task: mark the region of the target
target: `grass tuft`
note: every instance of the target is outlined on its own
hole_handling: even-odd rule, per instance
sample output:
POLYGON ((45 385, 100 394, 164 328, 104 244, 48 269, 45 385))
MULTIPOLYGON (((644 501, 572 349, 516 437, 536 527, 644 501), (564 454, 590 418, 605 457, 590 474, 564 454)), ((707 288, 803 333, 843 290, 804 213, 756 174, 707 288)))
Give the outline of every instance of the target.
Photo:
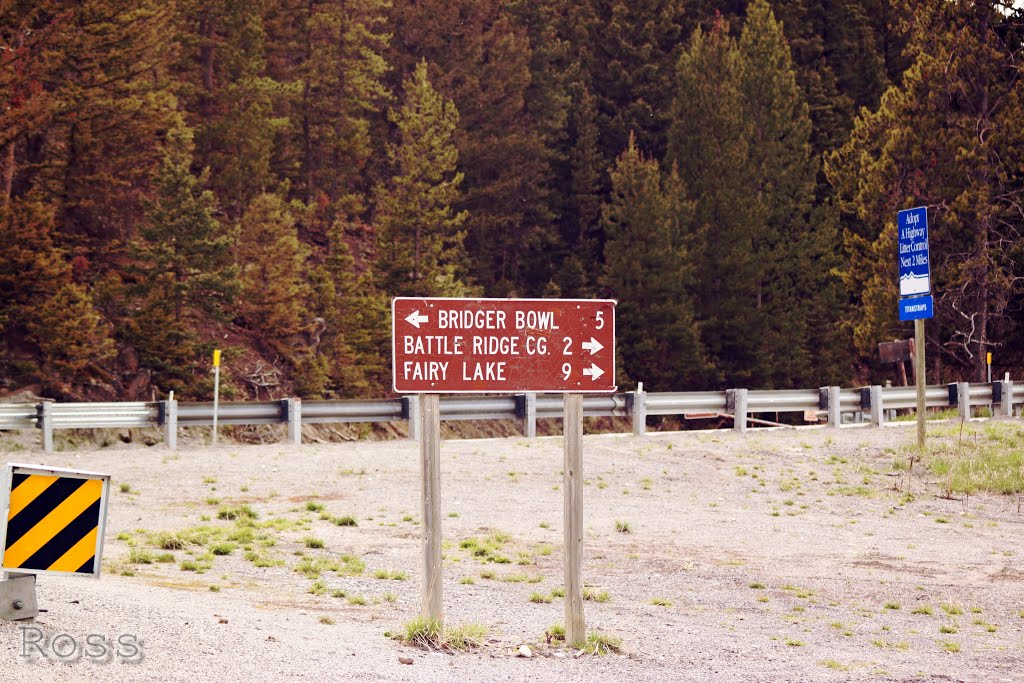
POLYGON ((428 650, 455 651, 476 649, 482 646, 487 633, 486 627, 478 624, 464 624, 444 629, 439 621, 420 616, 413 619, 404 625, 404 634, 398 634, 396 637, 408 644, 428 650))

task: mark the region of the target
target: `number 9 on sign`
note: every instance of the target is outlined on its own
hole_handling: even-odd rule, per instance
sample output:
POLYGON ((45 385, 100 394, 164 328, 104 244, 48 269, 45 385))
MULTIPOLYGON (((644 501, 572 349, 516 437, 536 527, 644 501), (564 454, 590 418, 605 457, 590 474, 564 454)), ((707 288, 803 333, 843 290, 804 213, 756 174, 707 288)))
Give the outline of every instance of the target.
POLYGON ((570 377, 571 371, 571 367, 572 367, 570 363, 567 362, 562 364, 563 379, 566 380, 570 377))

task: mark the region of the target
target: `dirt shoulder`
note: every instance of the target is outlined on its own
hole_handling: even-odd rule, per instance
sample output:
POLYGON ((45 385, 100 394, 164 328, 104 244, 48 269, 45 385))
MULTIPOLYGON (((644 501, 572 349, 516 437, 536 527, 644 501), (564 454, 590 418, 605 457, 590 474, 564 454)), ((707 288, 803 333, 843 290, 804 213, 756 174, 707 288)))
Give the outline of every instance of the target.
POLYGON ((101 580, 40 577, 38 592, 43 614, 32 623, 0 622, 0 681, 165 680, 545 681, 1024 680, 1024 569, 1021 559, 1024 519, 1014 498, 986 494, 962 501, 938 498, 939 485, 921 467, 912 480, 892 465, 914 436, 912 427, 764 431, 588 436, 584 439, 584 579, 595 599, 585 602, 587 627, 621 640, 620 654, 578 657, 547 641, 545 631, 562 620, 562 443, 559 437, 445 441, 442 447, 442 503, 445 541, 444 596, 447 623, 479 623, 489 630, 483 647, 471 653, 444 654, 413 649, 390 638, 419 610, 419 449, 411 442, 236 446, 167 452, 161 446, 57 453, 4 453, 2 459, 109 472, 114 480, 101 580), (105 657, 89 642, 89 635, 103 638, 105 657), (525 642, 533 657, 515 656, 525 642))

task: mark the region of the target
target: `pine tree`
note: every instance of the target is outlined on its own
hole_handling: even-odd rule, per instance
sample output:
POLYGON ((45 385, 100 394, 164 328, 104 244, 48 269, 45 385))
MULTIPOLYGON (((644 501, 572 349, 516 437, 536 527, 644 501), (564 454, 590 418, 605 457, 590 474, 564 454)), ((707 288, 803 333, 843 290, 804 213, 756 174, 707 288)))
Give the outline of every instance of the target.
POLYGON ((263 340, 279 344, 302 329, 306 320, 305 313, 311 293, 305 278, 306 251, 298 239, 295 219, 279 195, 263 194, 253 198, 240 221, 237 249, 237 261, 240 271, 240 295, 234 308, 247 326, 258 333, 263 340))
POLYGON ((216 39, 204 41, 206 47, 191 55, 209 63, 202 90, 207 114, 197 130, 197 147, 202 153, 199 158, 201 166, 210 168, 210 186, 229 218, 237 218, 256 195, 273 187, 277 182, 272 173, 272 162, 278 137, 288 127, 288 118, 281 115, 283 101, 297 93, 298 88, 278 81, 266 74, 265 37, 263 18, 265 2, 227 0, 220 8, 204 3, 196 8, 204 16, 198 26, 216 39))
POLYGON ((392 296, 413 295, 437 296, 452 295, 466 291, 463 282, 466 257, 463 245, 466 212, 456 213, 451 206, 458 201, 462 174, 456 171, 458 153, 453 143, 458 117, 454 104, 441 96, 431 87, 425 61, 419 63, 404 85, 402 109, 390 111, 389 118, 397 130, 397 142, 388 145, 388 157, 394 170, 389 182, 378 186, 376 194, 378 237, 377 270, 381 291, 392 296))
MULTIPOLYGON (((30 197, 13 199, 6 206, 0 207, 0 227, 2 231, 0 242, 0 326, 8 343, 24 334, 24 328, 38 302, 51 299, 59 289, 71 281, 71 270, 62 253, 56 246, 53 238, 55 230, 53 211, 36 195, 30 197)), ((8 345, 8 352, 14 350, 8 345)))
POLYGON ((629 134, 635 133, 639 147, 648 150, 656 158, 664 157, 672 109, 674 67, 684 40, 684 3, 680 0, 588 0, 573 10, 575 33, 582 62, 584 83, 595 95, 600 149, 607 165, 626 147, 629 134))
POLYGON ((766 254, 757 252, 759 234, 765 219, 764 205, 752 194, 757 185, 757 170, 752 162, 751 141, 753 132, 741 85, 743 61, 735 40, 728 36, 726 24, 718 22, 708 34, 698 28, 678 63, 672 130, 669 134, 669 162, 677 166, 688 197, 695 201, 693 259, 699 265, 695 274, 695 297, 698 319, 702 325, 704 345, 714 367, 727 384, 734 386, 758 386, 767 380, 760 361, 765 335, 765 311, 758 306, 758 288, 764 277, 766 254))
POLYGON ((373 119, 392 96, 384 80, 390 68, 383 56, 392 35, 387 32, 386 15, 391 3, 386 0, 333 0, 325 2, 304 2, 295 10, 301 36, 301 64, 298 70, 301 93, 292 122, 301 145, 301 174, 295 182, 308 204, 327 208, 323 224, 329 226, 336 217, 357 216, 364 210, 368 184, 363 172, 374 150, 373 119))
POLYGON ((572 133, 575 141, 570 153, 570 163, 569 172, 571 176, 568 218, 564 240, 570 249, 563 263, 558 282, 564 296, 590 296, 596 291, 597 267, 603 260, 604 238, 601 221, 601 197, 603 168, 604 164, 598 148, 598 132, 594 99, 586 88, 582 88, 572 113, 572 133))
POLYGON ((93 305, 92 297, 83 286, 70 282, 62 286, 52 297, 36 303, 37 309, 27 325, 30 340, 40 349, 44 383, 62 394, 75 394, 72 384, 85 381, 92 370, 114 355, 114 345, 107 326, 93 305))
POLYGON ((760 219, 750 248, 766 261, 756 285, 757 307, 764 312, 766 331, 759 363, 764 369, 762 377, 768 386, 787 388, 808 385, 817 379, 815 371, 817 350, 812 344, 812 330, 827 322, 828 311, 821 308, 820 303, 827 300, 832 283, 828 246, 836 237, 824 212, 814 212, 817 160, 812 156, 810 112, 796 80, 796 72, 782 30, 766 0, 753 0, 749 6, 738 44, 741 63, 739 82, 745 115, 751 125, 748 152, 752 173, 751 200, 760 206, 760 219))
POLYGON ((603 222, 608 239, 606 244, 603 283, 617 300, 616 332, 621 351, 620 383, 639 381, 654 390, 681 390, 686 387, 700 387, 706 380, 707 368, 688 286, 691 267, 684 241, 692 216, 693 204, 685 201, 680 179, 675 171, 664 178, 657 161, 644 157, 630 137, 628 147, 618 159, 611 173, 613 191, 609 203, 603 207, 603 222))
POLYGON ((193 346, 199 339, 194 325, 201 320, 227 318, 227 304, 237 292, 237 272, 231 258, 232 234, 215 219, 216 203, 211 191, 203 189, 204 178, 192 176, 190 169, 193 148, 191 131, 180 124, 168 133, 164 163, 154 179, 156 196, 149 209, 146 223, 140 227, 135 253, 138 260, 137 279, 133 287, 137 302, 126 335, 139 350, 144 363, 156 369, 154 380, 166 389, 184 390, 196 358, 193 346))
POLYGON ((160 162, 160 136, 173 122, 176 103, 167 80, 167 66, 173 54, 170 5, 156 0, 145 0, 127 5, 99 0, 45 0, 32 16, 47 39, 29 61, 44 60, 38 88, 48 90, 49 109, 21 131, 25 158, 16 164, 19 172, 14 179, 15 194, 33 188, 56 207, 60 243, 72 251, 89 277, 116 265, 144 212, 148 179, 160 162))

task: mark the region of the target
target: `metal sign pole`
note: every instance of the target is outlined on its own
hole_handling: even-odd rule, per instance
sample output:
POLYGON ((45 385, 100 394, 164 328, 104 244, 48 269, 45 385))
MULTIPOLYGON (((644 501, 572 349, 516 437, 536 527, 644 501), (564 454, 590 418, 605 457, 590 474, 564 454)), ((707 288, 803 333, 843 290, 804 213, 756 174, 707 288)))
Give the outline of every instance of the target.
POLYGON ((423 539, 422 544, 424 569, 422 587, 422 615, 440 626, 443 621, 442 576, 442 541, 440 499, 440 411, 438 394, 423 394, 420 398, 420 435, 423 539))
POLYGON ((581 561, 583 526, 582 515, 582 488, 583 484, 582 465, 583 400, 582 394, 565 394, 563 427, 564 435, 564 460, 563 477, 564 499, 564 539, 565 617, 566 645, 581 646, 586 641, 581 572, 581 561))
POLYGON ((211 445, 215 447, 217 443, 218 425, 219 388, 220 361, 221 350, 215 350, 213 355, 214 375, 213 419, 211 445))

